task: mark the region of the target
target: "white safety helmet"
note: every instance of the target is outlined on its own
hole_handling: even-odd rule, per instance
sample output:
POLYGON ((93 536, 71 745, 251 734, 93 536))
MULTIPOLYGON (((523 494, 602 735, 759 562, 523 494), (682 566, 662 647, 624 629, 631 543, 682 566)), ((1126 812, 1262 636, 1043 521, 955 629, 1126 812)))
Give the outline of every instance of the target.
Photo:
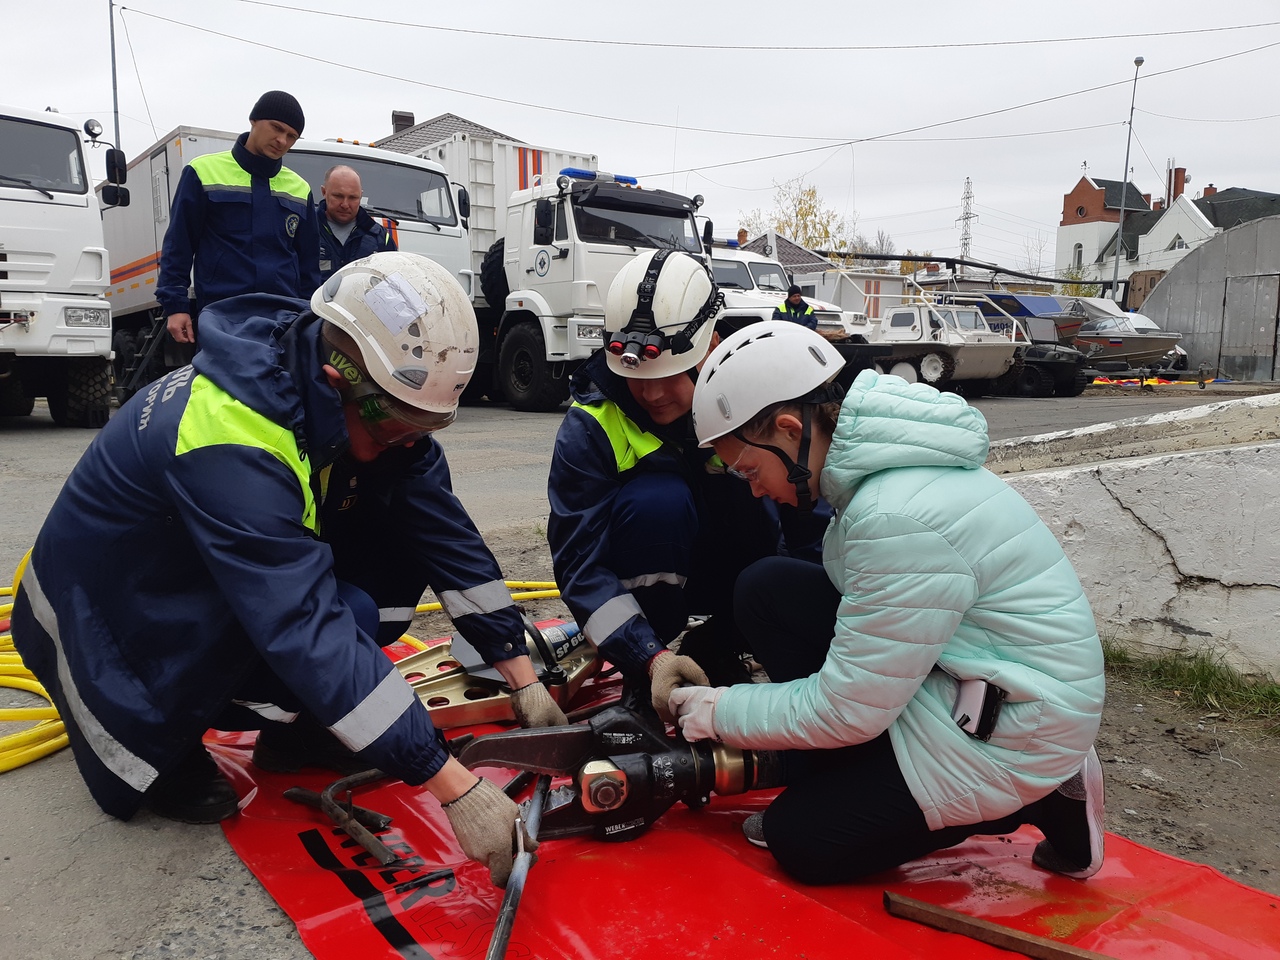
POLYGON ((745 444, 771 452, 786 466, 788 480, 795 486, 798 508, 805 513, 812 511, 816 498, 809 461, 813 405, 838 399, 843 393, 833 382, 845 363, 838 350, 818 333, 791 321, 771 320, 750 325, 726 337, 708 357, 696 384, 692 407, 695 432, 702 447, 711 446, 714 441, 731 434, 745 444), (768 407, 792 401, 801 404, 802 432, 795 460, 781 447, 751 440, 740 429, 768 407))
POLYGON ((696 385, 692 408, 695 431, 701 446, 708 447, 716 440, 740 429, 760 412, 773 404, 795 400, 814 402, 835 399, 835 395, 814 395, 837 376, 846 362, 837 349, 818 333, 792 321, 768 320, 749 325, 725 338, 709 356, 696 385))
POLYGON ((639 379, 660 379, 692 369, 706 357, 723 300, 706 266, 687 253, 666 249, 641 253, 632 259, 613 279, 606 302, 604 339, 609 369, 624 377, 639 379))
POLYGON ((474 311, 460 284, 448 270, 426 257, 406 252, 379 252, 340 268, 311 296, 311 310, 348 336, 360 353, 352 358, 363 370, 340 369, 350 386, 357 387, 357 396, 390 398, 387 414, 430 430, 447 425, 456 415, 459 400, 477 365, 478 331, 474 311), (361 372, 374 383, 362 382, 361 372))

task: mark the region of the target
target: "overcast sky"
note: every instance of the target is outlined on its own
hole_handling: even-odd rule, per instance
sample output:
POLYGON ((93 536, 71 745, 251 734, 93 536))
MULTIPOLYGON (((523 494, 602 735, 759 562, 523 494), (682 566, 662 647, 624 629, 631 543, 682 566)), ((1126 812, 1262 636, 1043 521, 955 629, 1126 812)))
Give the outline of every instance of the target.
MULTIPOLYGON (((973 179, 972 257, 1014 267, 1051 269, 1063 197, 1084 173, 1118 181, 1123 169, 1135 56, 1145 57, 1137 85, 1130 169, 1141 191, 1161 196, 1168 158, 1187 168, 1193 196, 1210 183, 1280 192, 1280 109, 1274 93, 1280 58, 1280 4, 1272 0, 1078 0, 1068 3, 921 0, 915 3, 672 2, 557 4, 477 0, 455 4, 370 0, 134 0, 114 6, 121 142, 130 160, 178 124, 242 131, 258 94, 276 87, 297 95, 308 117, 304 137, 372 140, 388 135, 392 109, 412 111, 418 122, 451 111, 530 143, 598 155, 601 169, 643 176, 643 183, 704 196, 718 236, 732 236, 743 213, 772 207, 775 183, 803 177, 865 236, 888 232, 898 249, 957 255, 965 178, 973 179)), ((113 133, 108 0, 0 0, 6 48, 0 102, 99 120, 113 133)))

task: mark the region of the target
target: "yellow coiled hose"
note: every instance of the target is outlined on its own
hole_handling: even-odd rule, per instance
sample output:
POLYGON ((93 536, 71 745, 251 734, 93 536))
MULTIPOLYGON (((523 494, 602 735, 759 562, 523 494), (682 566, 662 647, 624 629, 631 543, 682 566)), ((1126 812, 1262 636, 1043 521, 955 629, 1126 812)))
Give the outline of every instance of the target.
MULTIPOLYGON (((7 625, 14 607, 11 599, 0 607, 0 685, 38 695, 48 702, 48 706, 0 708, 0 722, 35 722, 34 726, 0 738, 0 772, 6 772, 64 748, 69 743, 64 724, 59 717, 48 693, 27 668, 16 651, 7 625)), ((29 550, 17 567, 11 587, 0 587, 0 598, 15 596, 30 555, 29 550)))
MULTIPOLYGON (((48 693, 23 663, 14 646, 8 624, 14 604, 11 600, 0 605, 0 657, 0 685, 36 694, 50 703, 46 707, 0 708, 0 722, 34 722, 34 726, 0 738, 0 773, 9 771, 66 747, 69 742, 63 721, 59 717, 48 693)), ((513 591, 512 599, 516 601, 560 597, 555 582, 535 581, 506 581, 506 586, 513 591)), ((29 550, 17 567, 11 587, 0 587, 0 597, 15 597, 30 554, 29 550)), ((418 604, 416 613, 441 611, 441 603, 418 604)), ((426 644, 406 634, 403 640, 420 649, 426 649, 426 644)))

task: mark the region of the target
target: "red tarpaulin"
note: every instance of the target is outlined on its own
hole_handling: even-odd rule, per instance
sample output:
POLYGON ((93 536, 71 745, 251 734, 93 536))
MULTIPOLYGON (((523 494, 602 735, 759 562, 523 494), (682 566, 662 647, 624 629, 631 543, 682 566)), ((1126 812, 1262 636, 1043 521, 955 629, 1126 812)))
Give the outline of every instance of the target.
MULTIPOLYGON (((612 844, 585 837, 546 841, 529 875, 506 956, 573 960, 636 957, 756 958, 994 958, 1011 956, 1003 950, 885 914, 881 896, 886 889, 1018 930, 1115 957, 1207 960, 1280 959, 1280 898, 1241 885, 1215 872, 1108 834, 1106 863, 1092 880, 1076 881, 1044 871, 1030 862, 1039 833, 1028 827, 1010 836, 981 838, 859 883, 825 887, 802 887, 782 873, 767 851, 748 844, 740 832, 743 818, 768 806, 773 791, 715 798, 701 811, 678 805, 635 841, 612 844)), ((323 789, 336 774, 268 774, 249 763, 252 735, 211 735, 207 743, 245 801, 240 815, 224 823, 225 835, 242 859, 297 925, 304 944, 320 960, 485 957, 503 893, 489 884, 487 869, 465 860, 438 803, 425 791, 392 781, 358 791, 354 802, 394 818, 381 840, 406 858, 403 864, 384 869, 319 812, 282 798, 287 786, 323 789)), ((588 682, 577 702, 617 694, 614 685, 588 682)), ((515 772, 482 768, 478 772, 504 785, 515 772)), ((470 730, 478 735, 500 729, 489 725, 470 730)))

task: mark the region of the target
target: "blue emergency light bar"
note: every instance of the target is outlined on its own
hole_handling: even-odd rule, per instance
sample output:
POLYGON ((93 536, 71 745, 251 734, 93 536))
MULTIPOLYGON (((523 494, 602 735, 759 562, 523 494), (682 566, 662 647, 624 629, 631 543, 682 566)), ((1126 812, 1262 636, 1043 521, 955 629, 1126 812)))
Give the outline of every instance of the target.
POLYGON ((615 182, 634 186, 638 185, 638 179, 632 176, 612 174, 604 171, 592 171, 579 168, 563 168, 559 174, 570 177, 574 179, 610 182, 615 182))

